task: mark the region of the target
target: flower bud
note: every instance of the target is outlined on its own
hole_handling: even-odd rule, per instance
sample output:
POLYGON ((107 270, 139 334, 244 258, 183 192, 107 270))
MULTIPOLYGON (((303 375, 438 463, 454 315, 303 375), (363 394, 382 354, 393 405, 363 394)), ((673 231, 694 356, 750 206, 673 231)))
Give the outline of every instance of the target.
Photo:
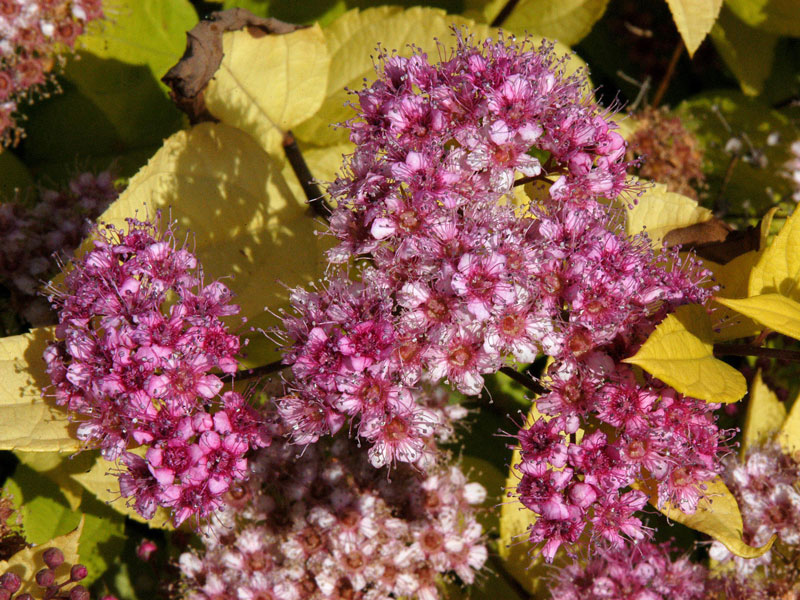
POLYGON ((69 600, 90 600, 90 595, 88 591, 83 585, 77 585, 71 589, 69 593, 69 600))
POLYGON ((12 592, 7 589, 0 587, 0 600, 11 600, 12 592))
POLYGON ((21 587, 21 581, 19 577, 15 574, 11 572, 5 572, 0 578, 0 589, 8 590, 11 594, 15 592, 21 587))
POLYGON ((43 555, 43 559, 45 563, 50 569, 54 569, 61 565, 64 561, 64 555, 59 549, 55 548, 50 548, 45 551, 43 555))
POLYGON ((79 581, 87 577, 88 573, 87 568, 81 564, 77 564, 71 567, 70 573, 70 577, 71 581, 79 581))
POLYGON ((137 548, 136 552, 138 557, 143 561, 147 562, 158 549, 156 544, 150 540, 146 539, 141 542, 137 548))
POLYGON ((38 585, 42 587, 48 587, 52 586, 55 582, 55 574, 53 570, 49 568, 44 568, 37 572, 35 576, 35 579, 38 585))

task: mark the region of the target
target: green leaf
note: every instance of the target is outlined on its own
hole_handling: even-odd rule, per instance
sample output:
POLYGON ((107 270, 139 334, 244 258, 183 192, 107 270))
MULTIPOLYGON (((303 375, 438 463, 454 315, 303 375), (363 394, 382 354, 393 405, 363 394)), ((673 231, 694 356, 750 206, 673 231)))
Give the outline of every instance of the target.
POLYGON ((726 0, 726 5, 744 22, 751 26, 779 35, 800 36, 800 13, 796 0, 726 0))
POLYGON ((740 92, 722 91, 701 94, 681 103, 676 110, 684 125, 696 134, 704 153, 704 170, 707 174, 711 197, 717 195, 727 177, 723 195, 730 214, 757 218, 773 207, 776 201, 791 194, 792 189, 790 181, 783 175, 783 166, 790 158, 787 144, 770 145, 766 142, 769 135, 777 133, 782 141, 795 139, 796 133, 787 117, 754 99, 749 98, 740 92), (757 151, 756 160, 740 158, 731 168, 732 155, 724 149, 733 136, 741 143, 742 152, 750 152, 750 143, 757 151), (725 120, 724 124, 713 107, 725 120))
POLYGON ((771 244, 766 248, 750 274, 749 289, 749 295, 754 296, 769 293, 777 293, 800 302, 800 289, 797 284, 800 279, 800 210, 795 210, 793 214, 787 219, 782 228, 771 244))
POLYGON ((736 499, 721 479, 718 477, 706 484, 705 497, 701 498, 696 511, 689 515, 667 503, 663 507, 658 507, 658 496, 654 486, 650 487, 640 484, 634 485, 649 495, 651 504, 672 520, 708 535, 725 545, 731 552, 743 558, 756 558, 767 552, 775 541, 774 535, 766 544, 758 548, 750 546, 743 541, 743 522, 736 499))
POLYGON ((80 443, 74 433, 75 427, 70 424, 66 413, 61 407, 56 407, 52 398, 42 396, 42 391, 50 384, 42 356, 48 341, 53 339, 52 329, 41 328, 27 334, 0 339, 0 409, 0 449, 16 449, 41 452, 53 451, 72 452, 80 449, 80 443))
POLYGON ((752 96, 760 94, 764 87, 764 83, 770 74, 775 57, 775 48, 778 40, 778 36, 750 27, 737 18, 727 7, 722 7, 719 18, 711 32, 712 39, 717 50, 725 63, 737 78, 743 93, 752 96))
POLYGON ((247 30, 225 33, 222 38, 224 56, 218 70, 204 91, 203 97, 208 111, 225 123, 237 127, 257 140, 266 152, 274 156, 283 156, 281 143, 285 132, 316 112, 324 99, 330 60, 322 30, 317 26, 281 35, 254 36, 247 30))
POLYGON ((156 80, 160 80, 169 68, 179 60, 185 49, 186 34, 198 21, 197 15, 189 0, 115 0, 112 11, 107 11, 109 18, 98 28, 94 28, 79 38, 78 47, 100 58, 108 58, 135 65, 147 65, 156 80))
POLYGON ((648 234, 653 249, 661 248, 664 237, 672 230, 708 221, 712 216, 711 211, 698 205, 696 201, 681 194, 668 191, 665 184, 656 183, 647 187, 644 193, 638 197, 636 205, 627 209, 626 233, 632 236, 644 231, 648 234))
POLYGON ((15 190, 25 190, 33 185, 33 180, 29 171, 22 161, 20 161, 14 153, 7 149, 0 152, 0 202, 6 202, 13 199, 15 190))
POLYGON ((75 454, 56 452, 31 452, 15 451, 15 456, 25 465, 54 482, 65 497, 71 510, 77 509, 83 498, 83 487, 71 479, 71 475, 85 471, 93 464, 97 453, 93 451, 86 451, 75 454))
POLYGON ((520 0, 514 7, 510 14, 500 25, 506 29, 516 32, 537 34, 569 46, 575 45, 589 33, 594 25, 604 14, 609 0, 562 0, 555 2, 551 0, 520 0))
POLYGON ((747 391, 746 381, 740 372, 713 356, 712 331, 709 316, 703 307, 696 305, 686 305, 680 307, 661 322, 635 355, 622 361, 638 366, 683 394, 710 402, 730 403, 740 400, 747 391))
POLYGON ((771 293, 740 299, 732 299, 716 298, 717 302, 751 318, 764 326, 795 339, 800 339, 800 303, 780 294, 771 293))
MULTIPOLYGON (((323 30, 331 60, 324 103, 316 113, 292 131, 298 139, 312 146, 326 146, 348 143, 348 130, 332 128, 333 124, 342 123, 355 115, 353 110, 347 103, 353 99, 343 88, 360 89, 366 80, 371 82, 375 77, 374 62, 375 48, 378 43, 388 51, 397 50, 400 55, 409 56, 411 52, 409 45, 414 44, 434 60, 438 55, 437 38, 446 46, 452 46, 452 27, 467 26, 477 40, 497 35, 495 30, 459 16, 447 15, 441 10, 417 7, 406 10, 392 6, 383 6, 375 8, 349 11, 323 30)), ((566 67, 570 74, 586 64, 574 56, 566 67)), ((556 52, 560 55, 569 53, 568 47, 556 44, 556 52)))
POLYGON ((25 549, 15 554, 8 561, 0 561, 0 573, 12 572, 16 574, 22 582, 19 594, 29 593, 37 597, 41 596, 41 588, 35 583, 35 573, 46 566, 42 557, 45 550, 51 547, 55 547, 61 550, 65 559, 63 564, 55 569, 56 579, 61 580, 68 578, 71 565, 79 563, 78 547, 84 524, 83 518, 81 519, 76 529, 67 534, 54 538, 41 545, 25 549))
POLYGON ((278 324, 277 319, 264 311, 266 305, 273 311, 288 305, 288 292, 284 285, 294 287, 319 278, 324 272, 323 252, 328 242, 316 235, 317 223, 289 166, 271 159, 252 138, 238 129, 222 124, 204 123, 169 138, 144 168, 131 179, 128 187, 99 219, 123 227, 125 218, 138 214, 153 214, 160 208, 183 228, 195 235, 194 250, 208 278, 231 277, 223 281, 236 295, 235 300, 241 307, 241 315, 249 320, 241 333, 252 340, 246 351, 258 365, 278 358, 277 350, 261 333, 250 331, 250 327, 265 328, 278 324))
POLYGON ((101 502, 87 495, 80 507, 80 512, 85 516, 84 527, 79 543, 79 561, 88 568, 88 577, 80 583, 88 586, 103 576, 107 570, 118 562, 120 554, 125 544, 125 518, 101 502))
POLYGON ((739 455, 743 460, 747 450, 751 447, 761 444, 780 428, 786 418, 786 408, 771 389, 763 382, 760 368, 757 372, 750 390, 748 406, 745 422, 743 429, 742 446, 739 455))
POLYGON ((714 25, 722 5, 722 0, 666 0, 677 28, 683 39, 690 57, 693 55, 714 25))

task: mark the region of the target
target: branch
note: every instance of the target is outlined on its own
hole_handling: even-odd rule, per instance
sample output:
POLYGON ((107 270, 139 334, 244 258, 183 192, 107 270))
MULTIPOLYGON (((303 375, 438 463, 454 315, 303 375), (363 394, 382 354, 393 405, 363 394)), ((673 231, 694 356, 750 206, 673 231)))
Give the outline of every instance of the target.
POLYGON ((681 38, 675 48, 671 57, 666 71, 658 87, 650 107, 656 108, 660 103, 663 98, 674 75, 678 61, 685 47, 682 38, 681 38))
POLYGON ((793 362, 800 362, 800 351, 778 349, 759 347, 746 344, 714 344, 714 356, 753 356, 778 359, 793 362))
POLYGON ((511 368, 512 367, 504 366, 506 367, 501 367, 499 371, 536 394, 543 394, 547 389, 530 377, 511 368))
POLYGON ((310 205, 316 214, 327 221, 332 213, 332 208, 324 198, 324 194, 316 183, 292 133, 286 132, 283 139, 283 145, 284 151, 291 166, 300 183, 310 205))

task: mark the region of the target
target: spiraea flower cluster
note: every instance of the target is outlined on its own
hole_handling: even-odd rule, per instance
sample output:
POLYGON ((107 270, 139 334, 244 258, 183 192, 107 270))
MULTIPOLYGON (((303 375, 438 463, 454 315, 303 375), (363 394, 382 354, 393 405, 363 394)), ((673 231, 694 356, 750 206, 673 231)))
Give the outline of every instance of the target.
POLYGON ((431 465, 424 475, 402 464, 390 476, 370 465, 366 452, 349 439, 339 436, 310 445, 298 456, 298 446, 276 441, 270 448, 259 451, 252 463, 253 476, 246 484, 230 492, 230 507, 203 530, 204 554, 186 553, 179 557, 186 597, 193 600, 253 600, 273 597, 289 600, 418 598, 432 600, 440 597, 437 585, 440 576, 457 576, 463 583, 471 584, 487 557, 481 526, 475 518, 475 506, 483 502, 487 492, 477 483, 468 483, 459 468, 431 465))
POLYGON ((21 103, 40 91, 52 75, 53 68, 60 59, 60 52, 74 48, 76 39, 85 29, 88 24, 103 17, 102 0, 0 0, 0 146, 16 143, 21 135, 18 126, 18 111, 21 103))
POLYGON ((445 381, 467 396, 481 393, 484 374, 495 372, 510 360, 529 364, 540 353, 554 358, 538 408, 546 417, 519 433, 523 457, 517 494, 524 505, 540 515, 530 534, 550 561, 561 544, 575 542, 589 521, 597 538, 613 545, 645 535, 636 513, 646 502, 645 494, 628 488, 636 479, 654 478, 660 498, 692 513, 703 491, 698 486, 716 474, 719 434, 707 403, 680 395, 655 380, 639 380, 621 360, 632 355, 660 319, 679 304, 705 302, 711 293, 700 285, 707 275, 695 262, 652 250, 646 235, 630 238, 623 232, 624 213, 610 202, 624 192, 634 199, 626 180, 625 146, 607 112, 590 99, 583 75, 566 76, 552 49, 503 39, 476 47, 460 36, 452 57, 434 66, 421 51, 408 58, 382 55, 378 81, 357 93, 359 116, 349 124, 356 147, 342 176, 328 188, 337 205, 329 224, 339 244, 328 253, 334 266, 325 287, 312 292, 297 289, 291 300, 296 313, 284 319, 289 339, 284 356, 295 376, 279 406, 299 442, 309 443, 351 421, 358 436, 370 442, 373 465, 417 461, 420 448, 439 424, 413 400, 416 385, 445 381))
POLYGON ((611 600, 702 600, 706 598, 706 586, 708 573, 705 567, 693 563, 686 557, 672 558, 673 549, 669 543, 657 544, 645 541, 619 550, 604 548, 592 556, 583 564, 575 563, 559 569, 551 577, 553 584, 550 589, 552 598, 560 600, 583 600, 589 598, 611 600))
POLYGON ((26 198, 0 204, 0 282, 9 289, 13 304, 27 320, 35 324, 46 320, 49 312, 49 305, 35 297, 42 281, 50 277, 57 269, 57 260, 62 260, 72 253, 91 231, 93 221, 118 197, 119 191, 114 182, 114 175, 112 169, 95 174, 87 172, 81 173, 71 179, 66 189, 60 190, 42 189, 34 200, 26 198))
POLYGON ((800 464, 784 452, 778 443, 770 442, 749 448, 742 463, 732 457, 727 460, 723 478, 737 499, 744 524, 744 539, 753 546, 763 545, 776 535, 775 545, 761 557, 750 559, 735 556, 717 541, 713 542, 710 552, 711 557, 724 564, 732 561, 733 569, 725 573, 728 580, 738 579, 741 585, 748 581, 755 590, 767 582, 776 583, 784 578, 780 573, 787 570, 794 574, 793 580, 800 578, 800 565, 796 564, 800 557, 800 464))
POLYGON ((88 569, 83 564, 66 565, 63 552, 59 548, 52 547, 42 551, 42 557, 45 567, 36 572, 34 590, 40 591, 35 596, 26 591, 18 594, 23 588, 27 589, 33 586, 23 586, 24 583, 18 575, 11 570, 0 575, 0 600, 44 600, 90 600, 90 594, 86 587, 79 583, 87 577, 88 569), (70 569, 66 578, 61 575, 66 569, 70 569))
POLYGON ((66 274, 63 286, 50 297, 60 316, 55 341, 46 348, 45 359, 56 403, 67 407, 78 423, 77 436, 89 447, 100 448, 104 458, 121 462, 120 491, 143 517, 151 519, 158 505, 170 508, 176 525, 193 516, 205 518, 222 505, 222 498, 232 484, 247 477, 247 461, 244 456, 248 449, 270 443, 257 415, 238 392, 225 391, 221 374, 234 374, 241 340, 229 331, 222 318, 238 313, 227 287, 218 281, 206 284, 195 256, 177 243, 172 226, 160 234, 158 224, 129 219, 127 231, 109 225, 100 229, 93 248, 66 274), (146 450, 143 456, 128 450, 141 444, 146 450))

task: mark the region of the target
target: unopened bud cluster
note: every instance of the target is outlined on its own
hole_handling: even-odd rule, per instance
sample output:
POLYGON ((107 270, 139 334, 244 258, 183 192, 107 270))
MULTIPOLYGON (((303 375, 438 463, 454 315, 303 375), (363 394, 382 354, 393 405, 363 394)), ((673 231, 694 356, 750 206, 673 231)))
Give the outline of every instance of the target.
POLYGON ((176 526, 193 515, 204 519, 221 505, 223 496, 232 483, 247 476, 246 451, 269 444, 257 414, 236 391, 223 391, 222 375, 236 372, 240 340, 222 320, 239 312, 227 287, 217 281, 206 284, 195 256, 177 243, 171 225, 162 234, 157 224, 129 219, 127 232, 109 225, 99 229, 93 248, 77 261, 50 299, 60 315, 55 341, 49 345, 44 355, 56 403, 67 407, 78 422, 77 436, 89 447, 99 447, 104 458, 121 462, 120 491, 143 517, 152 518, 158 505, 170 508, 176 526), (127 450, 142 445, 146 453, 142 456, 127 450))
MULTIPOLYGON (((90 595, 86 587, 78 583, 86 578, 88 574, 87 568, 81 564, 71 565, 68 578, 59 581, 59 577, 55 571, 64 564, 65 558, 63 552, 57 548, 49 548, 43 552, 42 557, 45 567, 36 572, 34 576, 35 584, 40 589, 40 593, 31 594, 30 592, 18 593, 23 587, 23 582, 18 575, 11 571, 4 573, 0 576, 0 600, 90 600, 90 595)), ((28 589, 32 586, 24 586, 28 589)))
POLYGON ((52 75, 53 68, 60 59, 59 54, 65 50, 74 48, 76 39, 83 32, 89 23, 103 17, 102 0, 0 0, 0 146, 15 144, 21 136, 18 120, 20 103, 41 91, 52 75))

